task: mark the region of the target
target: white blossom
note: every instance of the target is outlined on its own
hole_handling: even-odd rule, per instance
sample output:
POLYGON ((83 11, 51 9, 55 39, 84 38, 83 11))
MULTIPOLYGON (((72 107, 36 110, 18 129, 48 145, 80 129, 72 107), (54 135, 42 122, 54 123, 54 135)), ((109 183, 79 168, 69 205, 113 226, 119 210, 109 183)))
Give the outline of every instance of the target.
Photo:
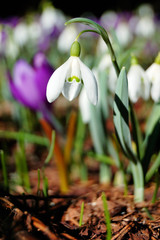
POLYGON ((132 64, 128 72, 128 86, 129 96, 132 102, 136 103, 141 96, 144 100, 148 100, 150 96, 150 84, 149 79, 143 68, 138 64, 132 64))
POLYGON ((61 91, 63 95, 70 101, 77 97, 80 91, 83 84, 84 82, 84 85, 88 99, 94 105, 96 105, 98 100, 98 91, 97 82, 95 77, 91 70, 81 61, 79 57, 75 56, 70 56, 70 58, 61 66, 53 73, 49 80, 47 87, 47 91, 46 95, 49 102, 52 102, 60 95, 61 91))
POLYGON ((79 105, 82 118, 82 121, 85 123, 89 123, 91 117, 90 110, 90 103, 89 101, 84 87, 83 87, 79 97, 79 105))
POLYGON ((21 46, 25 45, 28 41, 29 36, 28 31, 28 27, 26 23, 23 22, 19 22, 21 23, 18 23, 14 29, 13 36, 15 42, 20 46, 21 46))
POLYGON ((155 62, 146 70, 146 73, 148 77, 151 84, 151 96, 154 101, 157 102, 160 100, 160 64, 159 64, 155 62))

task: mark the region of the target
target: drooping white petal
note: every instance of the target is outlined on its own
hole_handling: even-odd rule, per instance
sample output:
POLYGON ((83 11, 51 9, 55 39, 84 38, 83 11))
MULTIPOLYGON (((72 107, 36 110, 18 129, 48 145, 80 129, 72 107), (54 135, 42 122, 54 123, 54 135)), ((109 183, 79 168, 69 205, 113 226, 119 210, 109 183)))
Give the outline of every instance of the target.
POLYGON ((131 66, 129 71, 128 74, 128 86, 129 96, 132 102, 135 102, 141 97, 146 100, 149 98, 150 94, 150 85, 149 80, 144 70, 140 65, 136 64, 131 66))
POLYGON ((151 95, 152 99, 156 102, 160 101, 160 77, 156 77, 153 82, 151 89, 151 95))
POLYGON ((136 103, 138 99, 141 95, 141 71, 139 67, 139 65, 132 65, 129 70, 128 75, 128 88, 129 96, 132 102, 136 103))
POLYGON ((83 86, 83 88, 80 94, 79 99, 79 105, 82 117, 82 121, 85 123, 89 123, 91 117, 90 110, 90 103, 87 96, 85 88, 83 86))
POLYGON ((81 74, 80 70, 79 57, 71 56, 70 58, 72 59, 71 68, 71 77, 74 76, 75 76, 80 79, 78 80, 81 80, 81 74))
POLYGON ((64 86, 65 79, 68 71, 69 71, 71 60, 71 58, 70 57, 67 61, 56 70, 54 72, 50 78, 48 83, 47 85, 47 89, 46 93, 47 99, 49 102, 53 102, 60 94, 61 93, 64 86))
POLYGON ((66 82, 64 83, 64 87, 62 91, 62 93, 66 99, 67 98, 70 102, 71 101, 78 96, 79 93, 81 89, 82 85, 81 83, 77 82, 74 80, 71 82, 66 82))
POLYGON ((79 93, 81 89, 82 84, 81 83, 81 76, 79 63, 78 59, 80 58, 71 56, 70 58, 71 60, 69 71, 67 72, 66 81, 64 84, 64 89, 63 87, 62 94, 70 101, 71 101, 78 96, 79 93))
POLYGON ((144 100, 148 100, 150 96, 150 87, 151 85, 148 77, 145 71, 142 69, 142 71, 141 75, 142 73, 141 78, 141 87, 142 91, 141 92, 141 96, 144 100))
POLYGON ((151 63, 151 67, 150 65, 146 71, 147 76, 148 76, 151 83, 153 83, 154 79, 159 76, 160 78, 160 64, 154 63, 152 65, 151 63))
POLYGON ((84 86, 86 90, 87 96, 90 101, 93 105, 96 105, 98 101, 98 87, 96 79, 94 75, 90 69, 79 59, 81 73, 82 79, 84 83, 84 86))

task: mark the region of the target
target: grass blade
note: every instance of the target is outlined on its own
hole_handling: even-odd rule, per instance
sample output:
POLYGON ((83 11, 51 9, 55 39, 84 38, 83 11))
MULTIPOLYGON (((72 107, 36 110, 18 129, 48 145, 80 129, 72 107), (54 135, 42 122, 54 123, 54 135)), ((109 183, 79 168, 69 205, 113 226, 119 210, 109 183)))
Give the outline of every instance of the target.
POLYGON ((82 202, 81 207, 80 217, 79 222, 79 226, 81 227, 83 222, 83 218, 84 208, 84 202, 82 202))
POLYGON ((102 192, 102 198, 104 210, 105 219, 106 223, 107 233, 106 240, 111 240, 112 236, 111 224, 109 211, 108 208, 106 197, 104 192, 102 192))
POLYGON ((7 173, 6 162, 5 163, 4 151, 2 150, 0 150, 0 156, 2 168, 3 179, 4 185, 5 190, 8 190, 9 189, 9 185, 7 173))

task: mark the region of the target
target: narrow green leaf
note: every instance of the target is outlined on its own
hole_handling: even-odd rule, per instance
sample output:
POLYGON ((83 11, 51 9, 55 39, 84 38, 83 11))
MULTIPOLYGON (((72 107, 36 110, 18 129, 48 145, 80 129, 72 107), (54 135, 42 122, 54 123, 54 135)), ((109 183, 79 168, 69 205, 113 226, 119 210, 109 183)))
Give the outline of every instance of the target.
POLYGON ((80 217, 79 222, 79 226, 81 227, 83 223, 83 219, 84 209, 84 202, 82 202, 81 207, 80 217))
POLYGON ((157 170, 160 166, 160 151, 156 158, 155 160, 154 158, 154 161, 152 165, 147 172, 145 178, 146 182, 148 182, 153 176, 157 170))
POLYGON ((93 152, 89 152, 87 155, 94 158, 98 161, 102 163, 103 163, 115 166, 115 162, 114 161, 111 157, 101 154, 97 154, 93 152))
POLYGON ((110 215, 108 208, 107 200, 104 192, 102 192, 102 198, 104 210, 105 220, 106 224, 107 232, 106 240, 111 240, 112 236, 111 224, 110 215))
POLYGON ((51 143, 48 155, 47 156, 44 163, 45 166, 48 164, 51 159, 53 155, 54 146, 55 142, 55 131, 52 131, 51 143))
POLYGON ((159 118, 153 127, 152 132, 145 138, 144 145, 145 150, 144 155, 142 161, 143 168, 144 172, 145 175, 147 171, 152 157, 156 152, 160 151, 159 144, 160 138, 159 134, 160 130, 160 120, 159 118))
POLYGON ((92 138, 94 146, 95 149, 98 154, 104 154, 104 150, 106 147, 106 139, 104 127, 102 119, 102 113, 100 107, 98 106, 95 107, 91 105, 90 108, 91 118, 89 124, 90 131, 92 138))
POLYGON ((126 156, 130 158, 130 160, 137 161, 135 154, 133 153, 131 140, 131 136, 129 126, 129 107, 128 88, 128 83, 126 71, 124 67, 123 67, 118 78, 115 95, 114 103, 113 107, 114 115, 113 121, 114 119, 115 132, 116 130, 117 137, 122 148, 122 149, 126 156))
POLYGON ((41 145, 48 147, 49 145, 49 141, 46 137, 38 136, 37 135, 24 132, 20 131, 19 132, 3 131, 1 129, 0 134, 0 138, 14 139, 19 141, 20 140, 24 140, 26 142, 30 142, 41 145))
POLYGON ((8 190, 9 189, 9 185, 7 173, 6 162, 5 163, 4 151, 2 150, 0 150, 0 156, 2 168, 3 179, 4 185, 5 190, 8 190))

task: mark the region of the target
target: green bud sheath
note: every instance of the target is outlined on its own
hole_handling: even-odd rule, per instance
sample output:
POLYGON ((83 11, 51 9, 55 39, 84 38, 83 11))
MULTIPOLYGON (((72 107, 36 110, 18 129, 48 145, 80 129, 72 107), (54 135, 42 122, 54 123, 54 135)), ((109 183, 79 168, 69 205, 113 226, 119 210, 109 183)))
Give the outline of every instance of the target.
POLYGON ((160 64, 160 52, 159 52, 155 60, 155 63, 160 64))
POLYGON ((136 57, 134 56, 132 56, 131 59, 131 65, 137 65, 138 63, 138 61, 136 57))
POLYGON ((70 52, 70 56, 74 56, 79 57, 80 56, 81 48, 80 43, 78 41, 74 41, 72 45, 71 46, 70 52))

